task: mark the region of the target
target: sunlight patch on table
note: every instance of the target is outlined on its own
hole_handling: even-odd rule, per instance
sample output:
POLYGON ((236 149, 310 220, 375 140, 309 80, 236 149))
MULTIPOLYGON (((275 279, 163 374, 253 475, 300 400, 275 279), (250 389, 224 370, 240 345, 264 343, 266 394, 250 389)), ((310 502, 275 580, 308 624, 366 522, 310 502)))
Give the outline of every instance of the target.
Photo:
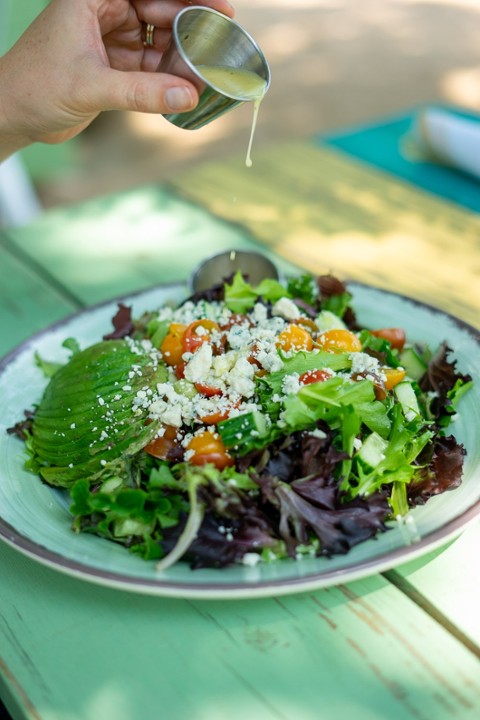
POLYGON ((247 694, 248 690, 248 684, 240 697, 233 697, 231 692, 225 694, 225 699, 215 698, 202 702, 202 706, 188 720, 239 720, 265 720, 269 718, 291 718, 297 720, 319 720, 318 713, 302 707, 300 702, 293 703, 282 696, 280 692, 276 698, 263 698, 260 689, 253 692, 250 699, 247 694))
POLYGON ((224 115, 221 122, 210 123, 197 131, 188 131, 177 127, 158 114, 140 113, 130 113, 126 119, 130 130, 138 137, 148 139, 160 138, 184 151, 187 148, 201 146, 217 141, 229 134, 234 119, 224 115))

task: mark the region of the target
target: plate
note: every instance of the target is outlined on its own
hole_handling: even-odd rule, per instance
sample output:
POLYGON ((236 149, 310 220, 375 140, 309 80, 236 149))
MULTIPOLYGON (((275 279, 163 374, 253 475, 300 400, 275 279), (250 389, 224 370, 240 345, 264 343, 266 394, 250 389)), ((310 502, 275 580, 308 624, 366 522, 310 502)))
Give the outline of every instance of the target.
MULTIPOLYGON (((359 321, 367 326, 403 326, 411 341, 424 341, 434 346, 447 339, 461 372, 471 374, 475 387, 463 398, 460 415, 451 430, 467 450, 463 481, 459 488, 432 499, 424 506, 415 508, 402 524, 393 523, 391 530, 353 548, 347 555, 330 558, 307 558, 258 564, 253 567, 236 566, 232 568, 191 570, 186 563, 179 563, 161 573, 155 570, 155 564, 146 562, 115 543, 89 534, 77 535, 71 531, 71 518, 65 493, 47 486, 22 468, 25 457, 23 443, 6 432, 41 395, 47 381, 34 363, 34 352, 50 360, 65 360, 68 352, 60 346, 66 337, 76 337, 82 348, 94 342, 111 329, 111 319, 117 308, 118 300, 89 309, 53 326, 22 345, 0 363, 0 458, 0 537, 19 551, 59 571, 96 583, 125 590, 161 596, 220 599, 271 596, 306 591, 347 582, 390 569, 439 547, 455 537, 480 514, 480 333, 457 319, 433 308, 396 294, 351 282, 349 286, 359 321)), ((160 306, 169 300, 180 301, 187 292, 183 284, 155 288, 120 300, 132 306, 134 315, 160 306)))

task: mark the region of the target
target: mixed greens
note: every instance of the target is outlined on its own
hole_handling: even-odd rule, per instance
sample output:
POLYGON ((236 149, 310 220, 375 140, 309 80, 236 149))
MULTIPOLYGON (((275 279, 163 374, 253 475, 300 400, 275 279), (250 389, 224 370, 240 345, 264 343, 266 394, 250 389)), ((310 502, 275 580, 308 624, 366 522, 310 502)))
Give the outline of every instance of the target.
POLYGON ((279 558, 339 554, 387 529, 389 522, 406 515, 412 507, 460 484, 465 450, 447 430, 461 398, 471 385, 471 378, 458 372, 447 343, 434 350, 409 342, 401 328, 359 328, 347 287, 333 276, 300 276, 284 285, 269 279, 254 287, 239 273, 223 283, 188 299, 177 308, 167 306, 132 319, 130 308, 121 304, 113 322, 114 329, 99 342, 82 350, 72 338, 64 343, 72 355, 64 366, 36 359, 50 379, 40 403, 9 431, 23 437, 28 451, 27 467, 50 485, 66 489, 70 495, 74 531, 94 533, 125 546, 162 569, 182 558, 194 568, 270 562, 279 558))

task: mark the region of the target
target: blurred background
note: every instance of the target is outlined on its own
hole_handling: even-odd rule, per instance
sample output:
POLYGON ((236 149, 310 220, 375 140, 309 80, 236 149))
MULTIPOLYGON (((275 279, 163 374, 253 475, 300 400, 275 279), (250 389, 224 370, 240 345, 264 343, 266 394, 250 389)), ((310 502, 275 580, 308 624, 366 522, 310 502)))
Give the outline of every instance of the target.
MULTIPOLYGON (((256 39, 264 51, 272 69, 272 86, 261 109, 254 146, 254 154, 281 140, 299 139, 323 132, 330 132, 394 115, 421 103, 447 102, 472 110, 480 111, 480 0, 304 0, 234 0, 238 20, 256 39)), ((251 122, 251 106, 242 106, 209 126, 196 131, 186 131, 175 128, 159 116, 114 112, 106 113, 78 138, 66 145, 55 147, 36 146, 21 152, 22 159, 43 207, 49 208, 148 183, 163 182, 199 163, 232 155, 244 156, 251 122)), ((46 0, 0 0, 0 43, 8 48, 46 4, 46 0)))

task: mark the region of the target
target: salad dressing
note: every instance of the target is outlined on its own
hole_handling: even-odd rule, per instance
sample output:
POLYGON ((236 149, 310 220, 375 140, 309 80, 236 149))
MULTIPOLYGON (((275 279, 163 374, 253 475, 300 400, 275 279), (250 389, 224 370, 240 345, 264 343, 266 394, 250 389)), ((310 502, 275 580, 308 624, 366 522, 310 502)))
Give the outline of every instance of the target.
POLYGON ((206 80, 226 94, 236 97, 240 97, 245 100, 253 102, 253 115, 250 135, 245 162, 247 167, 252 167, 251 152, 259 109, 267 88, 267 84, 264 78, 252 71, 241 68, 232 67, 199 65, 197 67, 206 80))

